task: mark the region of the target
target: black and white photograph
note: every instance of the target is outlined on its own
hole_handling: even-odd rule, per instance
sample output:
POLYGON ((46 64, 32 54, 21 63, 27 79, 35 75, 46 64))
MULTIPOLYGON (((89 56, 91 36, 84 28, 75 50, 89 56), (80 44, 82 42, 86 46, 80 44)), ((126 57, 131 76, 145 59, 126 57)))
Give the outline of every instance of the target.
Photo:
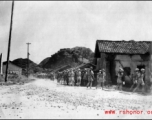
POLYGON ((152 1, 0 1, 0 119, 152 119, 152 1))

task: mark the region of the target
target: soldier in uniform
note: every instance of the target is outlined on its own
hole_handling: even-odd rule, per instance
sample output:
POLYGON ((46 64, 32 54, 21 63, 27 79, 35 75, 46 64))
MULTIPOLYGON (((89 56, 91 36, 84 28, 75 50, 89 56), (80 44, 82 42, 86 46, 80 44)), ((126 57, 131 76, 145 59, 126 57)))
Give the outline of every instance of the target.
POLYGON ((74 86, 74 72, 72 68, 69 75, 70 77, 70 85, 73 86, 74 86))
POLYGON ((69 68, 68 73, 68 82, 71 87, 71 70, 69 68))
POLYGON ((117 86, 118 90, 122 90, 122 86, 123 82, 122 79, 124 74, 124 70, 121 68, 120 67, 117 75, 118 76, 117 81, 117 86))
POLYGON ((64 80, 64 84, 66 84, 66 70, 64 70, 63 75, 64 80))
POLYGON ((68 86, 69 84, 69 75, 68 77, 69 72, 70 71, 66 70, 66 82, 68 86))
POLYGON ((58 70, 57 75, 57 82, 59 85, 60 81, 60 72, 58 70))
POLYGON ((77 85, 80 86, 81 84, 81 73, 80 69, 78 69, 77 74, 77 85))
POLYGON ((101 87, 102 78, 102 74, 101 71, 103 70, 99 70, 99 72, 97 74, 97 84, 96 89, 99 87, 101 87))
POLYGON ((85 68, 82 74, 83 85, 86 86, 87 84, 87 69, 85 68))
POLYGON ((136 85, 137 87, 138 75, 137 77, 139 70, 140 69, 136 68, 133 75, 132 76, 133 84, 130 89, 131 92, 132 90, 136 85))
POLYGON ((77 85, 77 71, 79 70, 75 69, 74 72, 74 82, 75 80, 74 84, 77 85))
POLYGON ((60 72, 60 84, 63 84, 63 72, 60 72))
POLYGON ((138 72, 137 76, 138 78, 137 85, 135 89, 132 91, 134 92, 139 89, 140 85, 142 86, 142 92, 145 92, 143 91, 144 89, 145 81, 144 83, 145 70, 143 67, 140 72, 138 72))
POLYGON ((91 66, 89 70, 88 68, 87 78, 88 77, 87 89, 90 85, 90 89, 92 87, 92 83, 94 79, 94 72, 92 70, 93 68, 91 66))
POLYGON ((75 84, 74 73, 73 69, 72 68, 71 73, 71 78, 72 86, 76 85, 75 84))

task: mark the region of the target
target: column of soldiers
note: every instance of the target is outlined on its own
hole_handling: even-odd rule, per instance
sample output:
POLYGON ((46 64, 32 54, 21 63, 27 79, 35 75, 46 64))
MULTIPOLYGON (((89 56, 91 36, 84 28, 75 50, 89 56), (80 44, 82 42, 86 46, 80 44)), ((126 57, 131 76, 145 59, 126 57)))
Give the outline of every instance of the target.
POLYGON ((145 79, 145 70, 143 67, 140 71, 137 67, 135 70, 135 72, 132 78, 133 78, 133 85, 132 85, 130 90, 132 91, 133 89, 133 92, 137 91, 139 88, 141 84, 142 88, 142 93, 144 91, 145 79), (135 87, 134 89, 132 88, 135 87))
MULTIPOLYGON (((76 69, 71 69, 65 70, 62 72, 58 72, 57 75, 57 82, 60 84, 64 84, 72 86, 80 86, 82 85, 88 87, 86 88, 92 87, 92 84, 95 79, 94 73, 92 69, 94 69, 91 67, 89 68, 85 68, 84 70, 76 69)), ((130 91, 132 91, 134 92, 138 90, 141 84, 142 88, 142 92, 144 90, 145 80, 145 69, 142 68, 140 71, 138 68, 136 68, 133 75, 132 74, 132 79, 133 83, 130 89, 130 91)), ((101 69, 103 70, 99 70, 99 72, 97 74, 97 80, 96 89, 102 87, 103 90, 105 85, 106 79, 106 74, 105 69, 101 69)), ((119 70, 117 74, 117 89, 121 91, 122 90, 122 86, 126 84, 125 83, 124 76, 125 76, 123 68, 119 68, 119 70)))
MULTIPOLYGON (((142 93, 144 91, 145 79, 145 70, 143 67, 140 71, 137 67, 131 77, 132 81, 133 82, 131 87, 130 90, 131 91, 135 92, 136 91, 138 90, 141 85, 142 89, 142 93)), ((117 75, 118 76, 117 79, 117 88, 118 90, 122 90, 122 86, 125 85, 125 80, 123 79, 124 75, 124 70, 121 68, 120 67, 117 75)))
MULTIPOLYGON (((93 73, 93 69, 91 66, 90 68, 86 68, 83 70, 78 69, 74 69, 66 70, 62 72, 58 72, 57 74, 57 78, 56 76, 58 84, 64 84, 72 86, 80 86, 82 85, 88 87, 86 88, 91 88, 92 86, 92 84, 95 79, 94 72, 93 73)), ((97 75, 97 89, 99 85, 100 86, 102 82, 102 90, 104 86, 105 78, 106 74, 104 68, 102 71, 101 69, 97 75)))
POLYGON ((85 68, 84 70, 76 69, 71 69, 65 70, 62 72, 58 72, 56 76, 58 84, 65 84, 71 86, 79 86, 83 85, 91 88, 92 86, 92 82, 93 82, 95 78, 94 77, 94 73, 92 69, 94 68, 91 67, 89 68, 85 68), (83 83, 82 81, 83 78, 83 83))

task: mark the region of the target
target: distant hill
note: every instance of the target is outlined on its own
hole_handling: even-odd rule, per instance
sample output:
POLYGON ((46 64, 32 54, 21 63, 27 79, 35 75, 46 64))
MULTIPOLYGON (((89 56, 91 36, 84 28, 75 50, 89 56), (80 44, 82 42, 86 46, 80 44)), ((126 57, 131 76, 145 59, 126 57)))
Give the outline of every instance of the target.
MULTIPOLYGON (((27 58, 23 59, 24 58, 19 58, 14 60, 13 59, 12 63, 22 68, 23 70, 23 72, 25 72, 27 68, 27 58)), ((36 72, 40 70, 42 70, 41 66, 40 68, 39 66, 40 65, 38 65, 32 61, 30 59, 29 62, 29 72, 32 73, 36 72)))
POLYGON ((49 61, 50 57, 45 58, 42 62, 41 60, 41 63, 39 65, 39 66, 43 66, 45 64, 49 61))
POLYGON ((91 49, 84 47, 73 47, 75 48, 70 48, 72 49, 68 48, 61 49, 56 53, 54 54, 50 57, 45 58, 45 59, 40 62, 39 66, 43 68, 55 69, 61 67, 65 65, 76 66, 80 64, 85 63, 92 62, 94 57, 94 53, 91 50, 91 49))

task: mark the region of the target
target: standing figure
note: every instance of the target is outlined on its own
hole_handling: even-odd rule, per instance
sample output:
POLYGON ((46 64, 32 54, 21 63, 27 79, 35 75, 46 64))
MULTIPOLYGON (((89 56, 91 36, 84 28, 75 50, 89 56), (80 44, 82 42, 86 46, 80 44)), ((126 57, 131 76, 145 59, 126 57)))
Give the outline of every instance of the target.
POLYGON ((54 81, 56 78, 56 77, 55 73, 53 73, 54 81))
POLYGON ((68 82, 71 87, 71 70, 68 70, 68 82))
POLYGON ((141 74, 142 84, 141 82, 142 88, 142 92, 144 92, 145 84, 145 69, 143 67, 141 70, 141 74))
POLYGON ((83 85, 86 86, 88 81, 88 78, 87 69, 85 68, 82 76, 83 80, 83 85))
POLYGON ((74 74, 74 82, 75 80, 74 85, 77 85, 77 69, 75 69, 74 74))
POLYGON ((70 74, 70 85, 73 86, 74 86, 74 73, 73 69, 71 69, 70 74))
POLYGON ((71 72, 71 76, 72 86, 76 85, 75 84, 74 73, 73 68, 71 72))
POLYGON ((68 86, 69 84, 69 72, 70 71, 66 70, 66 82, 68 86))
POLYGON ((88 78, 87 89, 90 85, 90 89, 92 87, 92 83, 94 79, 94 72, 91 70, 94 68, 90 67, 92 68, 88 69, 88 76, 87 74, 88 78))
POLYGON ((60 84, 62 85, 64 80, 62 79, 64 79, 63 76, 63 72, 60 72, 60 84))
POLYGON ((101 87, 102 77, 103 76, 101 72, 103 70, 99 70, 99 72, 97 74, 97 82, 96 89, 99 87, 101 87))
POLYGON ((105 80, 106 82, 106 74, 105 69, 102 69, 102 89, 103 91, 105 80))
POLYGON ((131 92, 132 90, 136 85, 137 87, 138 78, 138 74, 139 70, 140 69, 136 68, 133 75, 132 76, 133 84, 130 89, 131 92))
POLYGON ((140 72, 138 72, 138 80, 136 88, 132 91, 134 92, 137 91, 139 88, 141 84, 142 87, 142 92, 144 92, 143 89, 144 91, 144 86, 145 84, 144 79, 145 73, 145 69, 142 68, 140 72))
POLYGON ((122 78, 124 74, 124 70, 121 68, 120 67, 117 75, 118 76, 117 81, 117 86, 118 90, 122 90, 122 86, 123 82, 122 83, 122 78))
POLYGON ((77 74, 77 85, 80 86, 81 84, 81 73, 80 69, 78 69, 77 74))
POLYGON ((64 86, 66 83, 66 71, 65 69, 63 74, 64 80, 64 86))
POLYGON ((57 75, 57 82, 59 85, 60 81, 60 72, 58 70, 57 75))

